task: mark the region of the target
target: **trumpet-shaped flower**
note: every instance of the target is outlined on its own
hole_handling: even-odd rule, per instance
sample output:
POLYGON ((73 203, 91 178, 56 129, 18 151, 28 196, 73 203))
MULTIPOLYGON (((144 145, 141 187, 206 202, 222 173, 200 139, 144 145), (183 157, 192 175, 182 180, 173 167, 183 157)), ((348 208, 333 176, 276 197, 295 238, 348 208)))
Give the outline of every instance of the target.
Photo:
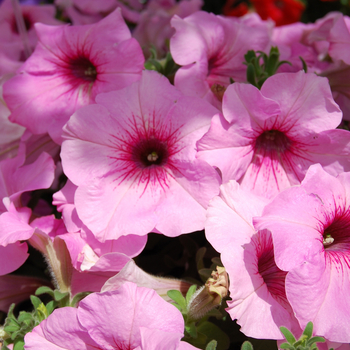
POLYGON ((221 170, 224 182, 234 179, 247 189, 261 196, 271 198, 285 188, 298 184, 302 181, 309 166, 316 163, 321 163, 326 171, 334 175, 350 169, 350 133, 344 130, 334 130, 341 121, 342 114, 334 101, 327 80, 316 75, 301 72, 297 73, 279 73, 267 79, 260 90, 251 85, 235 83, 226 90, 223 101, 223 117, 218 115, 213 118, 211 129, 198 143, 198 157, 207 161, 221 170))
POLYGON ((175 15, 170 22, 176 31, 170 42, 170 50, 175 62, 182 66, 175 75, 175 86, 187 95, 204 98, 216 106, 220 106, 221 103, 213 93, 211 89, 218 84, 223 87, 227 87, 232 80, 241 82, 246 81, 246 67, 243 63, 244 57, 248 50, 265 50, 269 43, 269 23, 264 22, 255 14, 242 19, 226 18, 199 11, 183 19, 175 15))
POLYGON ((255 338, 282 339, 279 327, 286 326, 294 332, 300 333, 300 328, 287 299, 284 286, 286 273, 277 267, 274 260, 273 244, 271 234, 266 230, 256 231, 253 225, 253 217, 261 214, 267 200, 258 197, 253 194, 242 189, 237 182, 232 181, 221 186, 220 195, 211 200, 207 213, 207 220, 205 225, 206 237, 215 249, 221 253, 221 259, 230 278, 230 296, 231 300, 227 301, 227 311, 233 319, 237 319, 237 323, 241 326, 241 331, 247 335, 255 338))
POLYGON ((99 240, 116 239, 120 236, 129 234, 144 235, 152 231, 160 232, 169 236, 177 235, 203 229, 205 218, 205 209, 210 199, 218 193, 220 181, 218 174, 210 165, 203 161, 195 159, 196 152, 195 143, 208 130, 211 118, 217 112, 215 108, 199 99, 189 98, 183 95, 169 83, 167 79, 155 72, 145 71, 140 81, 122 90, 98 95, 96 99, 97 104, 80 109, 71 118, 65 127, 61 154, 63 168, 68 177, 78 188, 75 195, 75 204, 78 216, 99 240))
POLYGON ((136 40, 132 38, 129 30, 121 16, 120 11, 116 10, 98 23, 92 25, 78 26, 48 26, 41 24, 35 25, 39 41, 34 52, 19 70, 17 75, 4 84, 4 98, 11 112, 10 120, 26 127, 35 134, 48 133, 56 142, 61 143, 61 129, 74 111, 82 106, 93 103, 98 93, 123 88, 140 79, 144 58, 140 47, 136 40))
POLYGON ((297 318, 302 328, 311 320, 314 325, 314 332, 332 341, 342 343, 349 343, 350 339, 348 328, 350 321, 349 313, 350 307, 350 298, 348 292, 350 285, 350 173, 342 173, 337 177, 327 174, 319 164, 311 167, 301 185, 292 187, 279 194, 272 202, 265 207, 262 216, 254 219, 257 229, 268 229, 272 233, 275 252, 275 260, 278 267, 284 271, 289 271, 286 277, 286 294, 297 318))
POLYGON ((58 349, 77 350, 88 350, 99 349, 103 350, 130 349, 149 350, 153 349, 166 350, 184 350, 197 349, 190 345, 179 340, 183 337, 184 323, 181 313, 172 305, 163 300, 156 292, 147 288, 139 287, 132 283, 126 283, 116 291, 90 295, 80 302, 77 309, 68 307, 58 309, 31 332, 25 336, 25 350, 54 350, 58 349))

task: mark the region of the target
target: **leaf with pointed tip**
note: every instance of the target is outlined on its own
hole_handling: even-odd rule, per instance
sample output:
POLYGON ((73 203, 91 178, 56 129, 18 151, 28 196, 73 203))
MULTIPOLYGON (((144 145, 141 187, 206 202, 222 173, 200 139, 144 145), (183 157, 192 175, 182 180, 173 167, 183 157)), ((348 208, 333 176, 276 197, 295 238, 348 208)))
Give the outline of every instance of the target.
POLYGON ((187 308, 187 304, 186 300, 183 296, 180 291, 176 290, 169 290, 167 293, 167 295, 179 305, 182 309, 182 310, 186 310, 187 308))
POLYGON ((279 347, 282 349, 295 350, 295 347, 292 345, 288 343, 282 343, 279 347))
POLYGON ((308 322, 303 332, 304 333, 302 334, 307 336, 307 339, 310 339, 312 336, 313 328, 313 324, 312 322, 308 322))
POLYGON ((217 346, 217 341, 215 340, 211 340, 213 341, 210 341, 207 345, 205 350, 216 350, 217 346))
POLYGON ((192 285, 188 290, 186 294, 186 303, 188 304, 192 296, 196 291, 197 287, 197 285, 192 285))
POLYGON ((283 334, 285 338, 290 344, 294 344, 296 341, 296 340, 292 333, 285 327, 281 326, 280 329, 281 333, 283 334))
POLYGON ((48 294, 52 297, 54 297, 54 291, 50 288, 46 286, 42 286, 40 287, 35 291, 35 295, 48 294))
POLYGON ((39 298, 33 295, 30 296, 30 297, 32 304, 36 310, 39 307, 42 302, 39 298))
POLYGON ((58 290, 55 290, 54 293, 54 299, 57 301, 59 301, 63 299, 68 296, 70 295, 68 294, 70 293, 66 292, 63 293, 58 290))
POLYGON ((241 349, 242 350, 253 350, 253 345, 248 341, 246 341, 242 344, 241 349))
POLYGON ((322 337, 318 336, 314 336, 316 337, 313 337, 307 341, 306 345, 309 346, 317 342, 322 343, 324 343, 326 340, 322 337))

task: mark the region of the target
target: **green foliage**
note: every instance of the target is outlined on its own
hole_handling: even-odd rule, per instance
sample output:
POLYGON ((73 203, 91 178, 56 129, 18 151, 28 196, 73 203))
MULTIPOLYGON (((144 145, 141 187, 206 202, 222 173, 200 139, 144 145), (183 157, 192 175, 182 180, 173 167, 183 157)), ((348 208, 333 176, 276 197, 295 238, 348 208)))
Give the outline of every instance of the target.
POLYGON ((44 286, 37 289, 35 293, 37 295, 48 294, 54 299, 45 305, 38 297, 33 295, 30 297, 33 307, 33 311, 29 312, 23 311, 20 312, 17 318, 14 314, 15 304, 12 304, 9 309, 8 314, 3 327, 0 327, 3 344, 1 350, 10 350, 6 345, 13 344, 13 350, 24 350, 24 336, 30 332, 53 312, 57 307, 74 306, 89 293, 78 293, 71 301, 69 292, 63 293, 58 290, 52 290, 51 288, 44 286))
MULTIPOLYGON (((313 337, 312 338, 313 326, 312 322, 309 322, 306 326, 304 331, 300 338, 296 340, 293 334, 285 327, 280 327, 280 330, 284 336, 287 341, 278 346, 282 349, 295 350, 318 350, 316 343, 325 342, 325 338, 317 336, 313 337)), ((242 344, 241 350, 254 350, 252 345, 248 340, 242 344)), ((334 350, 332 347, 330 350, 334 350)))
POLYGON ((291 63, 287 61, 279 61, 280 54, 277 47, 271 47, 269 55, 263 52, 259 51, 249 50, 245 56, 244 56, 246 61, 243 63, 247 65, 247 81, 253 85, 260 89, 263 84, 267 78, 275 74, 278 69, 281 65, 286 63, 291 65, 291 63))
POLYGON ((222 313, 216 309, 210 311, 201 319, 199 321, 191 319, 188 314, 188 305, 196 292, 197 286, 193 284, 187 291, 186 298, 179 291, 175 290, 168 291, 168 296, 174 301, 173 305, 179 309, 183 316, 185 321, 185 335, 183 339, 198 348, 208 350, 224 350, 228 349, 230 341, 228 336, 217 326, 213 323, 208 321, 209 316, 214 316, 219 319, 223 317, 222 313))
POLYGON ((253 346, 249 341, 245 341, 242 345, 241 350, 253 350, 253 346))
POLYGON ((172 78, 179 67, 174 61, 169 51, 166 55, 165 58, 159 59, 158 60, 156 50, 153 46, 153 48, 150 48, 151 55, 144 65, 146 70, 152 70, 156 71, 170 79, 172 78))

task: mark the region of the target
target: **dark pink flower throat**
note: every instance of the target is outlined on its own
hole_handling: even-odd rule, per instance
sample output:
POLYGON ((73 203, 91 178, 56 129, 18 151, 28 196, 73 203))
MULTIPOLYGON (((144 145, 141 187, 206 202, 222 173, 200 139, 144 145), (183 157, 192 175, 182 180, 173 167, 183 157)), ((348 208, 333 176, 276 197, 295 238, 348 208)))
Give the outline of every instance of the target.
POLYGON ((324 248, 328 251, 341 251, 350 253, 350 207, 348 210, 342 213, 336 213, 335 217, 332 222, 325 226, 323 234, 323 242, 324 248))
POLYGON ((257 150, 262 149, 269 151, 275 151, 279 153, 282 153, 290 148, 291 142, 286 135, 282 132, 278 130, 265 130, 256 140, 255 147, 257 150))
POLYGON ((169 154, 167 149, 167 145, 163 142, 154 138, 150 138, 152 139, 147 139, 141 140, 133 146, 132 154, 133 160, 141 165, 141 167, 148 167, 154 165, 163 165, 167 163, 168 158, 169 154))
POLYGON ((90 60, 84 57, 78 57, 71 60, 70 65, 71 70, 74 76, 88 82, 93 82, 96 80, 97 76, 97 72, 96 68, 90 61, 90 60))

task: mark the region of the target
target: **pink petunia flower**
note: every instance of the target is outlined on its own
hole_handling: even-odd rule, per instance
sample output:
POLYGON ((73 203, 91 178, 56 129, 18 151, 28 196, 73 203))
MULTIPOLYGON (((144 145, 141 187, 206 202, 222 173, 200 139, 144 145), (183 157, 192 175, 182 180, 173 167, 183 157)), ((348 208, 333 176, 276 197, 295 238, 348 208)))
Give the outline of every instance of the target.
POLYGON ((183 337, 184 323, 181 313, 172 305, 166 302, 151 289, 139 287, 132 283, 126 283, 116 291, 91 294, 81 301, 77 309, 68 307, 58 309, 31 332, 25 336, 25 350, 48 350, 65 349, 69 350, 118 349, 128 349, 149 350, 153 349, 164 350, 185 350, 197 349, 191 345, 179 340, 183 337))
POLYGON ((202 100, 184 96, 170 84, 166 78, 153 71, 144 71, 141 81, 125 89, 100 95, 96 99, 97 104, 80 109, 71 118, 65 127, 61 154, 63 168, 69 179, 78 187, 74 200, 78 216, 100 241, 117 238, 127 234, 144 235, 152 231, 160 232, 169 236, 174 236, 203 229, 205 217, 205 209, 210 199, 218 193, 220 179, 216 171, 205 162, 195 159, 196 150, 195 143, 209 128, 210 120, 217 110, 202 100))
POLYGON ((261 20, 257 15, 252 15, 242 18, 226 18, 200 11, 182 19, 175 15, 170 22, 176 32, 170 41, 170 50, 175 62, 182 66, 175 75, 175 86, 187 95, 202 97, 218 107, 222 101, 216 97, 211 89, 217 84, 225 88, 230 84, 231 80, 242 82, 246 81, 246 67, 243 63, 244 57, 248 50, 265 50, 270 42, 269 28, 270 24, 261 20))
POLYGON ((233 179, 241 183, 242 187, 269 199, 285 188, 301 183, 310 164, 321 163, 326 171, 334 175, 350 169, 350 132, 343 130, 335 130, 341 120, 342 115, 332 97, 328 82, 326 79, 302 72, 277 74, 267 79, 260 90, 251 85, 235 83, 230 86, 225 93, 223 103, 223 116, 218 115, 213 118, 211 129, 198 143, 198 157, 219 168, 222 172, 223 182, 233 179))
POLYGON ((289 271, 286 277, 286 293, 295 314, 302 328, 311 320, 314 325, 314 332, 318 335, 323 336, 330 341, 342 343, 349 343, 350 339, 349 330, 350 318, 349 314, 350 304, 349 290, 350 282, 350 173, 343 173, 334 177, 323 170, 318 164, 310 167, 303 182, 298 186, 292 187, 279 194, 271 203, 266 206, 261 217, 255 219, 255 226, 259 229, 268 229, 272 234, 274 243, 275 259, 277 266, 284 271, 289 271))
POLYGON ((302 57, 307 66, 308 72, 315 72, 319 75, 327 77, 335 100, 341 109, 345 120, 350 120, 350 87, 349 83, 350 71, 350 62, 348 53, 350 48, 350 19, 339 12, 333 12, 311 24, 295 23, 295 24, 274 28, 272 40, 278 47, 281 53, 281 59, 290 61, 292 65, 283 65, 279 68, 279 72, 284 71, 292 71, 296 72, 303 69, 302 62, 299 57, 302 57))
POLYGON ((267 339, 283 339, 279 326, 285 326, 295 332, 300 333, 300 328, 286 296, 284 284, 286 273, 277 267, 274 260, 273 244, 271 234, 266 230, 256 231, 253 225, 253 217, 261 214, 267 200, 258 197, 253 194, 242 189, 237 182, 232 181, 221 186, 220 195, 212 199, 207 210, 207 220, 205 226, 206 237, 215 249, 221 253, 221 259, 230 278, 230 298, 227 302, 228 308, 226 309, 232 319, 237 319, 237 323, 241 326, 241 331, 248 336, 267 339))
POLYGON ((136 40, 132 38, 129 30, 121 16, 120 11, 118 9, 96 24, 83 26, 48 26, 41 24, 35 25, 39 39, 38 44, 34 52, 21 68, 16 76, 4 83, 4 98, 11 112, 10 120, 26 127, 35 134, 48 133, 56 142, 61 143, 61 129, 74 111, 82 106, 93 103, 98 93, 123 88, 140 79, 144 61, 142 51, 136 40))

